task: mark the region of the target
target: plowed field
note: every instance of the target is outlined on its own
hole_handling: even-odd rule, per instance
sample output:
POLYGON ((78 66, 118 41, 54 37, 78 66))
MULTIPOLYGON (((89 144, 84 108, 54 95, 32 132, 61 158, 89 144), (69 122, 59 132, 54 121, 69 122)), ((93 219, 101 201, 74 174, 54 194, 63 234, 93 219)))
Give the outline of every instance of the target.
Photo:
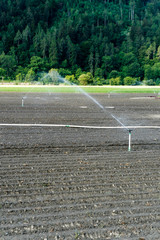
POLYGON ((30 93, 26 94, 20 93, 0 93, 0 175, 1 179, 0 184, 1 195, 0 210, 1 214, 0 219, 0 240, 59 239, 71 240, 76 239, 110 239, 114 240, 118 239, 125 240, 133 239, 138 240, 160 240, 160 142, 159 129, 148 128, 136 129, 132 132, 132 149, 128 153, 128 131, 124 129, 94 129, 70 127, 70 125, 91 126, 130 126, 160 126, 160 99, 148 95, 128 94, 95 94, 91 96, 105 108, 100 108, 95 102, 81 94, 62 94, 30 93), (55 126, 3 126, 2 123, 33 124, 55 124, 55 126), (24 105, 22 108, 22 98, 25 94, 24 105))

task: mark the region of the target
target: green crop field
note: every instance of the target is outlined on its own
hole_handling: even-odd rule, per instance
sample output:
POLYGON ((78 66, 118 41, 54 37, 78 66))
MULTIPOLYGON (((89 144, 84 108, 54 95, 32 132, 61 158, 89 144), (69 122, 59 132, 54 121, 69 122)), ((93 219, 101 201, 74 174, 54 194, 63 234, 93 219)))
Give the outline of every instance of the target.
POLYGON ((113 92, 120 93, 156 93, 160 92, 160 86, 135 86, 83 86, 79 87, 73 86, 45 86, 29 85, 25 86, 17 85, 1 85, 0 88, 0 92, 36 92, 40 93, 40 92, 59 93, 76 93, 81 92, 80 88, 81 89, 88 93, 115 93, 113 92))

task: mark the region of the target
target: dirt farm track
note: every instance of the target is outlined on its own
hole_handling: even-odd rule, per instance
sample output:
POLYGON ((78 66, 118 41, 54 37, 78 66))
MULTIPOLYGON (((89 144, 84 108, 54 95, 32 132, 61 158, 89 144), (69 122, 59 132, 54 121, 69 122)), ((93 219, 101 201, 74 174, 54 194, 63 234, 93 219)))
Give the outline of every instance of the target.
POLYGON ((160 128, 152 128, 160 125, 160 98, 144 94, 93 94, 92 97, 96 100, 97 104, 89 98, 79 93, 68 94, 56 93, 7 93, 1 92, 0 97, 0 221, 0 240, 59 240, 64 239, 68 240, 81 239, 140 240, 160 240, 160 128), (125 126, 152 126, 151 128, 142 128, 134 129, 132 133, 131 151, 128 151, 128 141, 129 135, 127 129, 106 129, 97 127, 107 127, 125 126), (93 126, 98 128, 70 127, 70 125, 79 126, 93 126), (27 126, 22 124, 49 124, 47 125, 27 126), (24 100, 22 107, 22 96, 24 100), (99 107, 98 102, 103 108, 99 107))

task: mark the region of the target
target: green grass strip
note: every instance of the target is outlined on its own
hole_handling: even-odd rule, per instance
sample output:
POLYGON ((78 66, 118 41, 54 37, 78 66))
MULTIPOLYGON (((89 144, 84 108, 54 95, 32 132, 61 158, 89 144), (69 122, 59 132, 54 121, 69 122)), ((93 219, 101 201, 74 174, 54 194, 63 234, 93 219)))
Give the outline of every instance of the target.
MULTIPOLYGON (((0 92, 22 92, 27 93, 31 92, 36 93, 76 93, 80 92, 78 88, 80 87, 70 86, 38 86, 34 85, 30 86, 26 86, 6 85, 5 86, 1 85, 0 88, 0 92)), ((160 86, 154 87, 156 86, 151 87, 141 86, 133 86, 129 87, 123 86, 89 86, 83 87, 85 86, 80 86, 81 89, 88 93, 159 93, 160 91, 160 86)))

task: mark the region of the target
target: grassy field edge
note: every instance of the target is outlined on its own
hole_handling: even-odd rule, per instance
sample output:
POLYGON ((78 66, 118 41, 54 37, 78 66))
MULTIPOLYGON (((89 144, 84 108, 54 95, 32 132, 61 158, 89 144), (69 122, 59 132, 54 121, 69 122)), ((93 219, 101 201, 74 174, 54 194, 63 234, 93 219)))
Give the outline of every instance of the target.
POLYGON ((63 86, 57 85, 59 86, 47 85, 39 85, 41 86, 33 85, 1 85, 0 88, 0 92, 32 92, 43 93, 47 92, 48 93, 76 93, 81 92, 80 89, 81 89, 88 93, 115 93, 113 92, 122 93, 159 93, 160 91, 160 86, 77 86, 79 87, 73 86, 63 86))

